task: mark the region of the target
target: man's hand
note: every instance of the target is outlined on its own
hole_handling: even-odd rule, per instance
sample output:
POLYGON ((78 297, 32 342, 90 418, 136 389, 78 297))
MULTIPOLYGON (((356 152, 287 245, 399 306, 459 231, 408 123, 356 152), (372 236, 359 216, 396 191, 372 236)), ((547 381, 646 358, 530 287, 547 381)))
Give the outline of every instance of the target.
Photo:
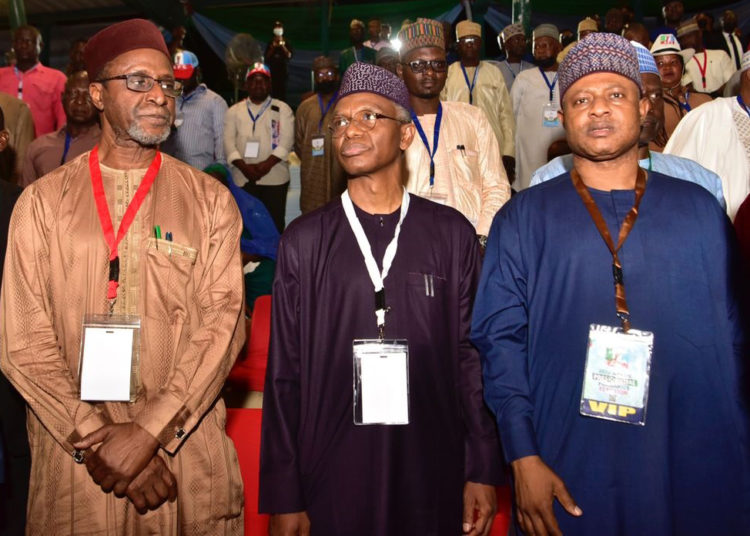
POLYGON ((158 454, 153 456, 144 470, 133 479, 127 489, 127 495, 135 507, 139 514, 144 514, 149 510, 154 510, 160 506, 167 500, 173 502, 177 496, 177 487, 175 477, 158 454))
POLYGON ((94 481, 106 492, 114 491, 116 495, 121 496, 125 495, 128 485, 146 466, 154 455, 159 445, 157 440, 148 432, 136 423, 107 424, 74 444, 74 447, 79 450, 91 449, 94 445, 101 444, 95 452, 91 451, 87 452, 85 462, 88 470, 94 481))
POLYGON ((527 536, 562 536, 553 512, 553 502, 555 497, 570 515, 581 516, 582 512, 570 495, 563 482, 538 456, 528 456, 516 460, 511 464, 514 474, 518 521, 522 529, 527 536))
POLYGON ((497 507, 497 500, 495 486, 486 485, 472 482, 466 482, 463 495, 463 534, 470 536, 487 536, 491 529, 497 507))
POLYGON ((305 511, 286 514, 275 514, 270 516, 269 532, 269 536, 310 536, 310 521, 305 511))

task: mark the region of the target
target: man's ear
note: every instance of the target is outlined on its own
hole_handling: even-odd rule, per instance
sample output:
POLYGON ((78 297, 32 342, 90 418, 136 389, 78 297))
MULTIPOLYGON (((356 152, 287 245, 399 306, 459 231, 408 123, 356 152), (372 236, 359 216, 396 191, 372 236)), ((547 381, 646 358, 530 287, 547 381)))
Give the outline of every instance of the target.
POLYGON ((91 82, 89 85, 89 91, 91 99, 94 105, 98 111, 102 112, 104 107, 102 98, 103 84, 100 82, 91 82))
POLYGON ((561 125, 564 129, 565 124, 564 117, 564 113, 561 106, 561 109, 557 111, 558 118, 560 121, 561 125))
POLYGON ((401 78, 403 81, 403 66, 399 60, 396 65, 396 73, 400 79, 401 78))
POLYGON ((416 129, 413 123, 408 123, 401 125, 401 130, 400 149, 403 151, 407 150, 411 144, 415 136, 416 129))
POLYGON ((642 124, 653 105, 648 97, 644 95, 639 102, 639 108, 640 122, 642 126, 642 124))

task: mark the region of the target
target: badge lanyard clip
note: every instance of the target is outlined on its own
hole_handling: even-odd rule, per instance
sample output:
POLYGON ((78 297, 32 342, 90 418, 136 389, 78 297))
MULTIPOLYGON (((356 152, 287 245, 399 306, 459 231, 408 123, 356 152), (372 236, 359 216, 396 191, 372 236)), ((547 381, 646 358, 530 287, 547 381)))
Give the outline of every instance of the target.
POLYGON ((409 201, 409 193, 404 189, 399 219, 393 238, 386 248, 383 260, 383 266, 382 273, 378 268, 377 263, 373 256, 372 249, 363 228, 356 215, 353 204, 347 190, 341 196, 343 208, 364 259, 367 270, 374 287, 375 307, 375 313, 380 341, 384 340, 385 314, 391 309, 386 306, 384 283, 395 257, 398 245, 398 241, 403 221, 408 211, 409 201))
POLYGON ((612 269, 615 288, 615 300, 617 315, 621 322, 623 331, 627 333, 630 328, 630 315, 626 300, 622 265, 618 257, 618 253, 625 241, 636 221, 641 200, 645 191, 646 181, 646 172, 640 167, 636 178, 635 193, 635 201, 633 206, 626 216, 620 229, 616 248, 606 223, 600 211, 577 171, 575 169, 571 170, 571 177, 574 187, 581 198, 594 223, 612 255, 612 269))
POLYGON ((550 82, 544 70, 539 66, 539 70, 542 75, 544 80, 546 84, 549 89, 549 102, 552 103, 554 99, 554 90, 557 80, 557 72, 555 75, 552 82, 550 82))
POLYGON ((439 102, 436 118, 433 136, 433 145, 431 150, 424 130, 416 114, 412 112, 411 116, 418 133, 427 151, 430 161, 429 182, 431 189, 434 185, 435 168, 434 161, 434 157, 438 149, 439 135, 442 117, 442 106, 439 102))
POLYGON ((99 218, 105 240, 110 250, 109 265, 109 273, 107 297, 109 301, 109 314, 113 314, 119 283, 119 260, 118 245, 126 234, 151 187, 160 168, 161 160, 161 153, 157 151, 152 161, 126 210, 115 236, 113 225, 106 198, 98 156, 98 144, 91 152, 89 158, 89 167, 93 192, 99 218))

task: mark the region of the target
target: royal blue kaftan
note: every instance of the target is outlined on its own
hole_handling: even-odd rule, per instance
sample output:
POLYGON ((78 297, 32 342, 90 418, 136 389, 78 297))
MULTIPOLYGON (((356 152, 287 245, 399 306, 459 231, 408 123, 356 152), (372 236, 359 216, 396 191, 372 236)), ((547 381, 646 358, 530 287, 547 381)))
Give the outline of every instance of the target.
MULTIPOLYGON (((611 255, 567 174, 520 193, 499 212, 492 226, 473 315, 472 338, 482 354, 486 401, 496 416, 507 461, 538 454, 562 478, 584 514, 574 519, 555 502, 555 513, 564 534, 582 535, 737 536, 750 534, 750 491, 747 416, 740 403, 741 330, 733 277, 736 251, 729 221, 714 198, 699 186, 650 172, 638 218, 621 251, 625 287, 633 328, 655 333, 646 424, 642 427, 581 416, 579 408, 590 323, 617 325, 611 255)), ((634 204, 634 191, 590 191, 616 242, 621 222, 634 204)))

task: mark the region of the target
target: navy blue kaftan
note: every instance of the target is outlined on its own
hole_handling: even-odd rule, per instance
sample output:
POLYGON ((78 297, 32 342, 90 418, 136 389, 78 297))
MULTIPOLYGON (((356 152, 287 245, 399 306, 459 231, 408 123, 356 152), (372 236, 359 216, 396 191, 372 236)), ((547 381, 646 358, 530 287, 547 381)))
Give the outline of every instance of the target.
MULTIPOLYGON (((615 310, 611 255, 567 174, 520 193, 497 214, 491 230, 472 321, 472 337, 482 356, 486 401, 496 416, 507 461, 537 453, 563 480, 585 514, 574 519, 555 502, 555 513, 564 534, 581 535, 737 536, 750 534, 750 492, 747 414, 741 407, 739 390, 742 334, 733 279, 735 248, 730 223, 714 198, 699 186, 650 172, 638 218, 619 255, 623 267, 626 295, 634 328, 655 333, 646 425, 642 427, 581 416, 579 410, 589 324, 619 325, 615 310)), ((634 191, 590 191, 616 242, 621 222, 634 204, 634 191)))
MULTIPOLYGON (((271 342, 264 398, 260 477, 260 510, 271 513, 308 511, 313 536, 455 536, 461 533, 463 482, 500 483, 501 456, 496 427, 483 401, 479 355, 469 341, 471 310, 479 276, 478 242, 473 228, 459 212, 412 195, 391 269, 385 281, 386 302, 391 309, 386 315, 385 338, 407 338, 409 346, 410 424, 354 426, 352 339, 377 337, 374 289, 340 199, 295 220, 282 235, 273 290, 271 342)), ((379 265, 394 233, 400 213, 372 216, 354 207, 379 265)))

